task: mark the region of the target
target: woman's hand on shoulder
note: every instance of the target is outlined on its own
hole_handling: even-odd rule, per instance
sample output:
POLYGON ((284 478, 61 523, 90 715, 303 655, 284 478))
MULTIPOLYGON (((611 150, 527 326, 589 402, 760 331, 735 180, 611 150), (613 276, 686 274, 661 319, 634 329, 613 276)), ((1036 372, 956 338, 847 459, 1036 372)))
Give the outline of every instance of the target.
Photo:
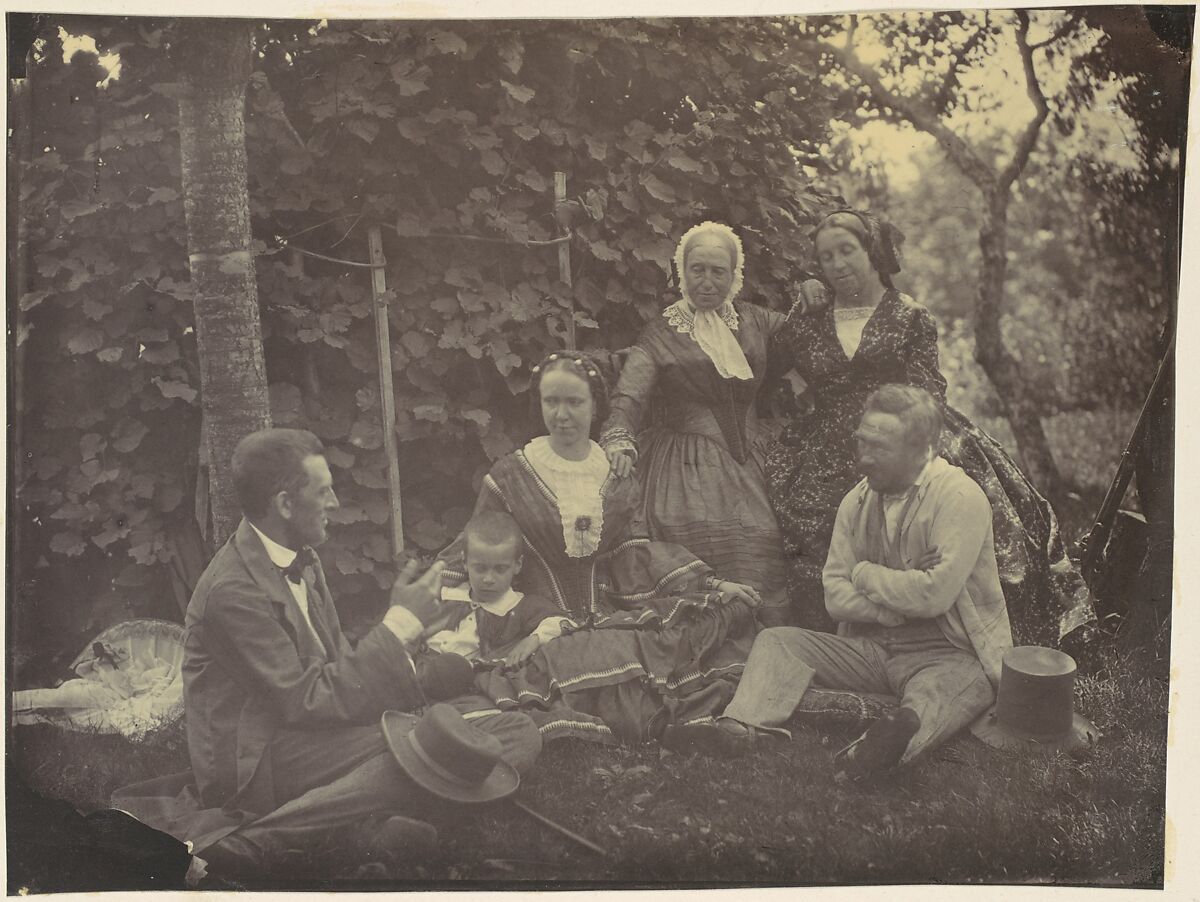
POLYGON ((610 465, 611 472, 619 478, 627 478, 633 473, 634 467, 634 459, 632 453, 626 450, 618 449, 610 449, 606 452, 610 465))
POLYGON ((815 313, 820 311, 827 307, 830 301, 828 291, 824 284, 818 280, 809 278, 801 286, 796 301, 789 315, 815 313))

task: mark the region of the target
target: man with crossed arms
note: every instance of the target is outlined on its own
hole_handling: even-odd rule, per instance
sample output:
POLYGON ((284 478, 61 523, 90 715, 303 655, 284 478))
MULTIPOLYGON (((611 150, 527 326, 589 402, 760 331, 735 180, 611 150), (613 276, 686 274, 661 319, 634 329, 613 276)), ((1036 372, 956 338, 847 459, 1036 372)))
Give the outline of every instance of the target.
POLYGON ((777 729, 789 719, 808 686, 899 695, 902 706, 880 719, 836 757, 840 773, 855 779, 913 759, 968 725, 991 705, 999 682, 1002 655, 1013 643, 996 562, 990 504, 984 492, 967 474, 938 455, 942 420, 939 405, 925 390, 905 385, 884 385, 869 397, 855 439, 863 480, 846 495, 839 508, 823 578, 826 608, 839 623, 837 635, 789 627, 766 629, 757 637, 735 696, 713 730, 723 732, 725 749, 748 746, 756 728, 777 729))

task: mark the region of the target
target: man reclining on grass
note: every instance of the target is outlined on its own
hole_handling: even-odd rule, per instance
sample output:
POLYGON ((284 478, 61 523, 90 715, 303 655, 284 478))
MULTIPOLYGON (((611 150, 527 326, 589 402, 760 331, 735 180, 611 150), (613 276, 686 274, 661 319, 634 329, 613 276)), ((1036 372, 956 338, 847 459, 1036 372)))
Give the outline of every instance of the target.
POLYGON ((716 724, 679 727, 671 744, 719 754, 738 754, 750 745, 757 730, 775 731, 790 718, 808 686, 899 695, 902 706, 880 719, 836 757, 840 772, 855 779, 909 760, 939 744, 975 719, 992 704, 999 682, 1002 655, 1013 643, 996 563, 990 505, 983 491, 965 472, 937 455, 942 422, 938 403, 925 390, 905 385, 884 385, 868 398, 856 438, 859 463, 865 478, 846 495, 839 508, 823 576, 826 608, 839 623, 837 635, 790 627, 767 628, 757 636, 735 695, 716 724))
POLYGON ((183 674, 188 743, 195 785, 177 775, 121 790, 113 804, 193 845, 193 851, 226 876, 265 878, 284 852, 328 847, 331 837, 343 837, 355 847, 379 848, 381 836, 393 852, 430 837, 432 827, 402 817, 422 795, 394 760, 379 724, 388 709, 411 710, 447 698, 479 728, 501 740, 503 760, 524 773, 541 750, 540 733, 525 714, 497 712, 486 699, 466 697, 473 687, 472 667, 457 654, 411 657, 406 647, 440 616, 440 564, 412 584, 410 567, 396 584, 383 620, 352 646, 343 634, 321 565, 311 547, 325 540, 329 514, 339 506, 320 440, 308 431, 268 428, 241 440, 232 460, 233 477, 244 519, 201 576, 187 609, 183 674))

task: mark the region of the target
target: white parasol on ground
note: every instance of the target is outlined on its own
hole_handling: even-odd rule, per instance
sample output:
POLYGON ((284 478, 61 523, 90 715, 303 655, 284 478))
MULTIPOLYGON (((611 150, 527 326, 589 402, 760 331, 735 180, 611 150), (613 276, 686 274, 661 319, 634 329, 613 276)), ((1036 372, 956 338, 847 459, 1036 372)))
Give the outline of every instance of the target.
POLYGON ((152 731, 177 721, 183 714, 183 686, 181 673, 184 629, 178 624, 158 619, 138 619, 113 625, 95 638, 70 665, 78 677, 53 688, 14 691, 12 705, 14 724, 50 723, 71 730, 100 733, 118 733, 137 741, 152 731))

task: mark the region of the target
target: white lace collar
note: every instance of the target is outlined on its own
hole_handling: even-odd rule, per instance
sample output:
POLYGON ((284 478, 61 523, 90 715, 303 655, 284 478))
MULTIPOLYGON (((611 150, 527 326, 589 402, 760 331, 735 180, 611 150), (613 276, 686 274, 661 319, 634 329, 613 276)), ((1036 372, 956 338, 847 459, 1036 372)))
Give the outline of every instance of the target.
POLYGON ((833 315, 835 322, 862 320, 870 318, 876 308, 871 306, 859 306, 861 307, 833 308, 833 315))
MULTIPOLYGON (((692 334, 695 328, 696 312, 690 301, 685 298, 670 305, 664 310, 662 315, 668 319, 668 323, 680 334, 692 334)), ((736 332, 739 326, 739 314, 731 301, 726 301, 715 311, 731 331, 736 332)))
POLYGON ((690 335, 712 363, 721 378, 749 381, 754 378, 752 369, 734 333, 738 326, 737 313, 731 302, 727 301, 717 310, 695 310, 687 300, 683 299, 668 307, 663 315, 677 332, 690 335))
POLYGON ((598 471, 602 465, 604 474, 608 472, 609 465, 607 457, 599 444, 594 441, 589 441, 589 453, 583 460, 571 460, 563 457, 554 450, 549 436, 538 436, 524 446, 523 452, 541 475, 546 472, 577 475, 598 471))
POLYGON ((542 479, 554 494, 562 523, 566 553, 573 558, 589 557, 598 551, 603 524, 603 499, 601 491, 609 473, 609 462, 602 448, 596 442, 590 442, 588 457, 578 461, 565 459, 553 451, 548 435, 532 439, 523 449, 524 456, 537 475, 542 479))
POLYGON ((733 333, 738 329, 738 314, 732 303, 742 289, 744 252, 740 240, 730 227, 720 223, 705 221, 687 231, 677 245, 674 261, 682 298, 664 311, 663 315, 677 332, 690 335, 710 360, 721 378, 751 381, 754 377, 744 352, 733 333), (692 241, 706 234, 717 236, 723 245, 733 248, 733 269, 729 292, 717 309, 698 309, 689 296, 685 271, 685 250, 692 241))

